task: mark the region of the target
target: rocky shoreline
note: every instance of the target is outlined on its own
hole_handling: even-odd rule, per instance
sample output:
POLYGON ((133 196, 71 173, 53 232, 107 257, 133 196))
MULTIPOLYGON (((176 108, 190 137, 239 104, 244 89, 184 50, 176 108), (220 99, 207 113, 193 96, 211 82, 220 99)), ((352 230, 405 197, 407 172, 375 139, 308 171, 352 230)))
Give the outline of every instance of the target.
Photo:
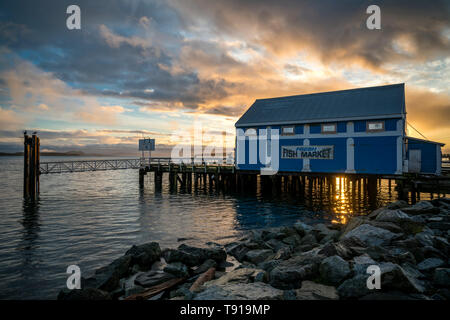
POLYGON ((192 300, 245 299, 257 300, 278 299, 285 300, 390 299, 448 300, 450 296, 450 262, 449 258, 450 224, 450 198, 442 198, 410 205, 403 201, 396 201, 365 216, 352 217, 346 225, 320 223, 312 225, 301 223, 286 227, 250 231, 246 237, 223 246, 209 242, 203 249, 182 244, 176 249, 161 249, 158 243, 154 242, 132 247, 125 254, 108 265, 95 271, 93 276, 81 281, 81 289, 73 290, 63 289, 57 297, 61 300, 116 300, 161 299, 192 300), (377 265, 381 272, 381 289, 367 289, 367 266, 377 265))

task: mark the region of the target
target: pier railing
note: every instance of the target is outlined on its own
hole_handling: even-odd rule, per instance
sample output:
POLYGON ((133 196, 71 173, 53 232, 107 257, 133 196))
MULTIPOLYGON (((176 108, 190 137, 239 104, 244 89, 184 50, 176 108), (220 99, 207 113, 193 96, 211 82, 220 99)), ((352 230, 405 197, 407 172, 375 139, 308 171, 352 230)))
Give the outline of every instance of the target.
POLYGON ((212 166, 217 165, 228 165, 230 166, 235 165, 233 159, 216 157, 194 158, 179 158, 161 157, 157 158, 120 159, 81 160, 65 161, 41 162, 39 166, 39 174, 63 173, 80 172, 113 170, 134 169, 139 169, 151 165, 187 164, 204 165, 212 166))

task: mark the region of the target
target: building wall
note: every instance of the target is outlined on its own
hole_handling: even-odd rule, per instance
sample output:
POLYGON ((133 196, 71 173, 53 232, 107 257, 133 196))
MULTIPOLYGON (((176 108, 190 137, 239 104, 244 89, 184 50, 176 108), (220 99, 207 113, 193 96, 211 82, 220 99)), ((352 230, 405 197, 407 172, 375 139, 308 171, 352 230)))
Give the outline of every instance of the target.
POLYGON ((441 146, 437 144, 425 141, 418 140, 412 139, 408 139, 407 144, 407 159, 409 159, 409 150, 421 150, 421 166, 420 171, 421 173, 436 174, 440 174, 440 162, 441 146))
MULTIPOLYGON (((385 130, 378 132, 366 132, 366 121, 344 122, 346 121, 337 122, 337 133, 321 133, 321 124, 301 124, 296 126, 294 135, 280 136, 278 150, 279 158, 279 171, 290 172, 356 173, 373 174, 401 174, 403 164, 402 159, 403 149, 403 119, 379 119, 385 121, 385 130), (304 146, 306 145, 317 146, 333 146, 334 150, 333 159, 281 159, 281 146, 304 146)), ((245 141, 238 143, 236 153, 242 145, 245 149, 245 163, 237 163, 237 168, 241 170, 259 170, 264 167, 261 155, 261 146, 257 141, 257 137, 245 137, 245 141), (249 154, 249 144, 257 142, 257 157, 249 154)), ((271 129, 280 132, 281 126, 271 125, 271 129)), ((269 126, 251 127, 256 129, 258 135, 260 129, 265 129, 269 126)), ((245 130, 248 128, 236 128, 245 130)))

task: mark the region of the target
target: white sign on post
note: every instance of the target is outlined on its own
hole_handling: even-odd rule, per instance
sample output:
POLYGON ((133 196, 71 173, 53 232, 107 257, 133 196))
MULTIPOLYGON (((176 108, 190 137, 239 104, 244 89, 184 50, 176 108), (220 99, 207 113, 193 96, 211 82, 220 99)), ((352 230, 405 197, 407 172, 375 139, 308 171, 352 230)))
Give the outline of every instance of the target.
POLYGON ((139 142, 139 151, 154 151, 155 149, 155 139, 140 139, 139 142))

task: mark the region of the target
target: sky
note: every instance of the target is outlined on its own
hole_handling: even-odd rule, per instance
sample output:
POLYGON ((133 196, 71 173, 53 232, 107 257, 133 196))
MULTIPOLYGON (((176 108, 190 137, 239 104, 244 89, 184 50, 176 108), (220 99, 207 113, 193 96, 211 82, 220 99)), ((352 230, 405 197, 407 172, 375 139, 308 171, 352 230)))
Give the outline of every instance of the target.
POLYGON ((146 0, 46 1, 3 0, 0 4, 0 151, 22 151, 22 130, 37 131, 41 139, 41 151, 80 151, 100 154, 137 154, 137 139, 144 137, 156 138, 157 150, 167 149, 184 139, 188 141, 200 126, 205 132, 202 144, 225 140, 229 147, 234 144, 234 123, 255 99, 399 83, 405 83, 407 118, 409 123, 408 134, 421 138, 412 126, 428 139, 445 143, 444 152, 450 153, 450 1, 373 1, 216 0, 146 0), (370 30, 366 27, 367 7, 375 3, 381 8, 381 30, 370 30), (66 26, 67 6, 77 4, 81 10, 81 30, 69 30, 66 26))

